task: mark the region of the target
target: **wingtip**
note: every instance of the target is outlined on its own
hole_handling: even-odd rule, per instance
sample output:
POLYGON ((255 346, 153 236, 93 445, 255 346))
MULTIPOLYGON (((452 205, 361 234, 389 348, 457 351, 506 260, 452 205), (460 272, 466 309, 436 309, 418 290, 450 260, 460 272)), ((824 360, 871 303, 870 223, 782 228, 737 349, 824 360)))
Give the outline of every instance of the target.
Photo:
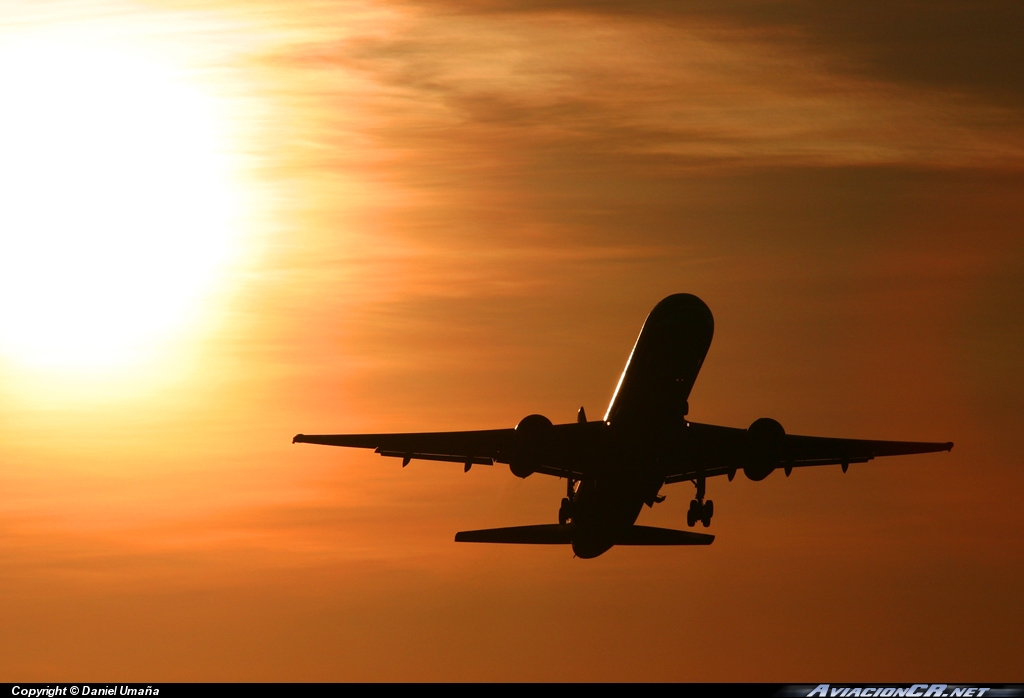
POLYGON ((298 434, 293 437, 292 444, 294 444, 298 442, 304 438, 304 434, 298 434))
POLYGON ((951 451, 954 445, 954 443, 952 442, 948 442, 944 445, 946 445, 946 450, 947 452, 951 451))

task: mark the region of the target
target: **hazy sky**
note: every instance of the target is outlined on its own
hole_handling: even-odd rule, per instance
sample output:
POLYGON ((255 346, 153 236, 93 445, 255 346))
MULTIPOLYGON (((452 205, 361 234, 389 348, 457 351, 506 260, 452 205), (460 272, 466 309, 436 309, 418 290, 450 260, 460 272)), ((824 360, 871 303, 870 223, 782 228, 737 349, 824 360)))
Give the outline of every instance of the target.
MULTIPOLYGON (((14 2, 0 0, 0 111, 0 201, 0 244, 0 271, 21 281, 0 283, 0 679, 9 680, 343 680, 1022 681, 1024 478, 1020 431, 1024 401, 1024 8, 1019 3, 657 2, 14 2), (510 427, 533 411, 560 422, 602 414, 645 316, 658 300, 676 291, 698 294, 714 312, 717 334, 689 402, 691 420, 743 427, 771 415, 793 434, 956 442, 952 452, 772 475, 764 482, 710 480, 717 539, 709 548, 615 548, 596 560, 574 560, 568 547, 455 545, 457 530, 555 521, 564 481, 488 468, 383 459, 369 452, 289 444, 294 434, 510 427), (150 335, 107 346, 116 329, 153 326, 150 335)), ((683 528, 692 485, 666 486, 667 501, 641 513, 640 523, 683 528)))

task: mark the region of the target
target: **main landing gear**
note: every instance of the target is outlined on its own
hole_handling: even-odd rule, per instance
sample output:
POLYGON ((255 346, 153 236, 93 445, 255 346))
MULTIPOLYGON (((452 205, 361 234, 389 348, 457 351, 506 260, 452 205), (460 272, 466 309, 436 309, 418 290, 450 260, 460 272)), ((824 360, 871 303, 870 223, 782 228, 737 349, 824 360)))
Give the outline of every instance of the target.
POLYGON ((558 515, 559 524, 563 525, 572 521, 574 512, 575 498, 577 481, 571 478, 567 478, 567 496, 561 500, 561 504, 558 515))
POLYGON ((695 499, 691 500, 687 516, 687 525, 691 527, 695 526, 696 522, 700 521, 704 528, 711 526, 710 525, 714 510, 713 500, 704 501, 706 490, 706 479, 702 476, 695 481, 697 490, 695 499))

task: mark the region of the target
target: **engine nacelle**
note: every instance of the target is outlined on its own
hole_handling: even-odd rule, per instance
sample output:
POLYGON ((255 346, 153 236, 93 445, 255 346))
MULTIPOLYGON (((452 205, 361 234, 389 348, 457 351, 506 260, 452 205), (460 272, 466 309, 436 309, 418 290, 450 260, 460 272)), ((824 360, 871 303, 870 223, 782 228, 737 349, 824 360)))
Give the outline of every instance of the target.
POLYGON ((758 418, 747 428, 749 449, 748 462, 743 469, 745 476, 752 481, 761 481, 771 474, 779 462, 785 433, 784 429, 778 421, 770 418, 758 418))
POLYGON ((553 424, 547 417, 539 414, 534 414, 523 418, 515 428, 515 441, 512 455, 510 459, 510 471, 518 477, 525 478, 537 471, 544 463, 549 454, 550 443, 553 424))

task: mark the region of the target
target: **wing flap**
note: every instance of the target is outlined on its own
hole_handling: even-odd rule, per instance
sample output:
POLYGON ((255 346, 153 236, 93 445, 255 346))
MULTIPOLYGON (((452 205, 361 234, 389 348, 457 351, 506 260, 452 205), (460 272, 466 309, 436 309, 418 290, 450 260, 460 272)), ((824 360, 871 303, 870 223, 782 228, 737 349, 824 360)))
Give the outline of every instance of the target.
POLYGON ((404 466, 411 460, 424 460, 459 463, 470 465, 493 465, 493 459, 488 457, 465 456, 442 454, 434 454, 394 451, 382 450, 379 448, 375 451, 382 456, 402 458, 404 466))

